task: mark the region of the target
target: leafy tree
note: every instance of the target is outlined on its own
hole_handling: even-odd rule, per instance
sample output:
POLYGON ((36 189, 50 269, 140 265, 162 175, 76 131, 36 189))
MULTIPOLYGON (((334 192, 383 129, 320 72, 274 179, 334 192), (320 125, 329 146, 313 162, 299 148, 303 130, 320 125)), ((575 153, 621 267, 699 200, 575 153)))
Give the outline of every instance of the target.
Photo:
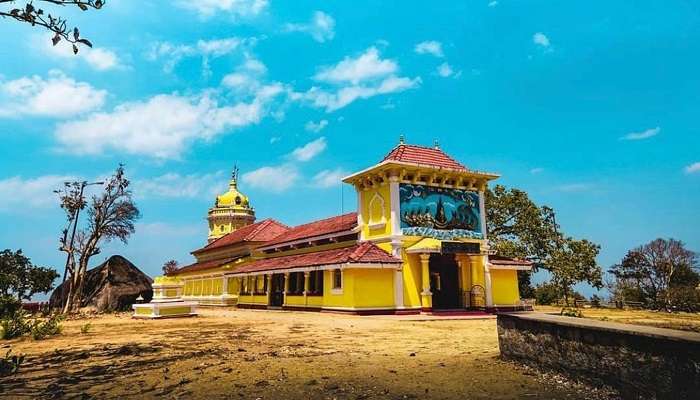
POLYGON ((63 39, 72 44, 74 54, 79 52, 77 44, 81 44, 92 48, 92 43, 88 40, 81 37, 77 26, 72 29, 68 28, 67 22, 64 18, 47 13, 43 8, 36 7, 34 3, 50 4, 56 6, 75 6, 86 12, 89 8, 96 9, 101 9, 106 0, 38 0, 23 2, 23 6, 17 7, 17 0, 0 0, 0 6, 7 4, 11 4, 16 7, 10 9, 0 10, 0 17, 13 19, 17 21, 29 24, 33 27, 40 26, 55 34, 51 40, 54 46, 63 39))
POLYGON ((58 191, 62 207, 66 212, 68 220, 68 227, 63 230, 63 235, 60 239, 61 250, 68 254, 67 261, 68 289, 65 300, 64 313, 73 311, 79 307, 82 301, 82 297, 85 274, 91 257, 100 253, 100 244, 116 239, 126 244, 129 236, 134 232, 134 221, 141 215, 132 198, 132 194, 129 189, 130 181, 125 177, 123 165, 119 165, 114 175, 105 182, 102 193, 92 197, 89 206, 82 197, 83 189, 87 184, 83 182, 70 182, 66 184, 63 190, 58 191), (88 221, 82 229, 77 229, 79 222, 77 218, 78 210, 87 206, 88 221), (69 227, 76 231, 75 242, 68 239, 68 232, 69 227))
POLYGON ((539 284, 534 287, 534 296, 536 300, 537 304, 544 305, 549 305, 557 302, 562 296, 561 292, 559 287, 549 282, 539 284))
MULTIPOLYGON (((560 231, 554 210, 546 206, 537 206, 524 191, 512 188, 508 189, 501 185, 497 185, 493 188, 486 191, 486 200, 487 226, 491 247, 499 255, 531 260, 534 264, 533 271, 542 268, 552 273, 552 282, 558 285, 567 302, 572 285, 578 282, 586 282, 597 288, 602 287, 602 271, 595 261, 599 251, 599 246, 587 240, 577 240, 563 235, 560 231)), ((525 297, 531 289, 529 285, 520 287, 521 296, 525 297)), ((519 274, 520 285, 530 281, 519 274)))
MULTIPOLYGON (((698 268, 698 258, 696 253, 686 249, 682 242, 674 239, 663 239, 659 238, 629 251, 622 260, 611 268, 610 272, 616 279, 614 283, 615 289, 614 294, 625 296, 630 294, 637 298, 633 301, 642 301, 647 307, 673 309, 674 289, 679 289, 675 292, 684 292, 680 288, 687 287, 694 290, 700 280, 700 275, 694 270, 698 268)), ((630 301, 627 296, 620 299, 630 301)))
POLYGON ((177 271, 178 267, 178 263, 176 260, 172 259, 170 260, 165 262, 162 268, 163 273, 167 275, 176 271, 177 271))
POLYGON ((0 293, 4 296, 11 296, 15 298, 19 301, 24 300, 30 300, 33 295, 37 293, 45 293, 53 289, 53 282, 59 275, 54 269, 47 267, 43 267, 32 264, 30 259, 23 254, 22 250, 13 251, 6 249, 0 252, 0 293))
POLYGON ((553 248, 551 253, 548 258, 546 266, 552 275, 552 282, 559 287, 564 296, 565 303, 569 305, 569 295, 574 284, 580 282, 585 282, 598 289, 603 286, 602 277, 602 269, 597 265, 596 260, 600 247, 586 240, 575 240, 568 237, 558 242, 557 246, 553 248))

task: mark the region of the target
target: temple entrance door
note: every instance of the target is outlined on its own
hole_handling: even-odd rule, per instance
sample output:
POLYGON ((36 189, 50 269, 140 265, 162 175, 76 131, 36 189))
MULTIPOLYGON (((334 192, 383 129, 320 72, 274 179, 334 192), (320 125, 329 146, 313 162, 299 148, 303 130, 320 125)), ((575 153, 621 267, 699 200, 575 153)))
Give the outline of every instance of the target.
POLYGON ((433 309, 455 309, 460 308, 458 267, 454 255, 450 254, 446 255, 436 254, 431 254, 429 262, 430 282, 430 287, 432 294, 432 301, 433 309))
POLYGON ((284 287, 285 286, 284 281, 285 278, 283 274, 273 274, 271 277, 271 283, 270 289, 271 291, 270 296, 269 305, 275 307, 280 307, 283 305, 284 287))

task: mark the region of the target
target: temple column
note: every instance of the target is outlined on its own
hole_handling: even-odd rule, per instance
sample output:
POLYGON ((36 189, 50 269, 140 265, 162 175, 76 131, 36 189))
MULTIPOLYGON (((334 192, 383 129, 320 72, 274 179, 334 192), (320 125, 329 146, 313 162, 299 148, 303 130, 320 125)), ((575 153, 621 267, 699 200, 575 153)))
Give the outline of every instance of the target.
POLYGON ((305 270, 304 275, 304 289, 303 294, 304 300, 304 304, 307 305, 307 300, 309 289, 309 283, 310 272, 305 270))
POLYGON ((284 273, 284 284, 283 305, 286 305, 287 303, 287 294, 289 291, 289 273, 287 272, 288 273, 284 273))
POLYGON ((484 260, 484 283, 486 302, 486 307, 493 307, 492 286, 490 271, 488 265, 488 259, 485 255, 484 260))
POLYGON ((228 279, 225 275, 223 276, 222 277, 223 281, 222 282, 222 296, 224 296, 228 295, 228 279))
POLYGON ((267 305, 270 305, 271 293, 272 275, 263 275, 266 280, 266 294, 267 302, 266 300, 267 305))
POLYGON ((421 307, 423 311, 430 311, 432 308, 432 293, 430 289, 429 264, 430 254, 428 253, 420 253, 421 269, 422 284, 421 301, 421 307))
POLYGON ((470 293, 471 283, 469 265, 470 267, 469 258, 466 254, 458 254, 455 256, 458 267, 458 271, 460 288, 460 301, 462 307, 467 308, 470 306, 470 293))

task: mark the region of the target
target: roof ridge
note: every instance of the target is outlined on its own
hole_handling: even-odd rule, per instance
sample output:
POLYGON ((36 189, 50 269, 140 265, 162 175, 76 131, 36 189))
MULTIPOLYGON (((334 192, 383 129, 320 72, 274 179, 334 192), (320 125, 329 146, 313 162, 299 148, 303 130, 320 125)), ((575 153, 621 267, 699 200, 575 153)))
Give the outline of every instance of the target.
POLYGON ((356 213, 358 212, 355 211, 346 213, 343 214, 335 215, 321 219, 316 220, 305 223, 300 225, 296 225, 290 228, 294 229, 314 224, 323 222, 337 218, 344 217, 348 216, 352 214, 358 214, 356 213))
POLYGON ((374 245, 370 242, 361 242, 361 243, 354 245, 354 249, 352 253, 348 256, 353 260, 358 260, 360 259, 369 252, 370 248, 371 250, 374 245))

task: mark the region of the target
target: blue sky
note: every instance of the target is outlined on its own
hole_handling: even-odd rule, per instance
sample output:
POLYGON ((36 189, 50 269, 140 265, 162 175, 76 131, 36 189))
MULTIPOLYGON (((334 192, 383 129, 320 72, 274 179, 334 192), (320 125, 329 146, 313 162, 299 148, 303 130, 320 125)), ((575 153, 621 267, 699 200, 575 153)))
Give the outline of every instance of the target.
POLYGON ((404 134, 409 143, 429 145, 437 138, 444 150, 471 168, 501 173, 499 183, 527 190, 538 203, 554 207, 564 232, 601 244, 600 263, 605 268, 619 260, 628 249, 658 237, 673 237, 700 251, 700 143, 697 94, 700 90, 700 5, 686 1, 638 1, 632 7, 625 2, 477 1, 428 3, 399 1, 354 1, 194 0, 190 1, 110 1, 102 11, 80 12, 61 10, 96 46, 74 55, 64 46, 51 47, 46 33, 4 19, 0 25, 0 248, 22 248, 36 263, 61 268, 64 255, 56 250, 63 219, 52 192, 66 178, 94 179, 110 173, 120 161, 126 164, 143 215, 128 246, 108 244, 94 262, 118 252, 153 276, 168 258, 190 263, 189 251, 202 245, 206 237, 206 210, 226 185, 230 169, 237 163, 242 172, 242 190, 250 196, 259 218, 273 217, 291 225, 355 209, 354 190, 340 185, 339 176, 375 164, 404 134))

